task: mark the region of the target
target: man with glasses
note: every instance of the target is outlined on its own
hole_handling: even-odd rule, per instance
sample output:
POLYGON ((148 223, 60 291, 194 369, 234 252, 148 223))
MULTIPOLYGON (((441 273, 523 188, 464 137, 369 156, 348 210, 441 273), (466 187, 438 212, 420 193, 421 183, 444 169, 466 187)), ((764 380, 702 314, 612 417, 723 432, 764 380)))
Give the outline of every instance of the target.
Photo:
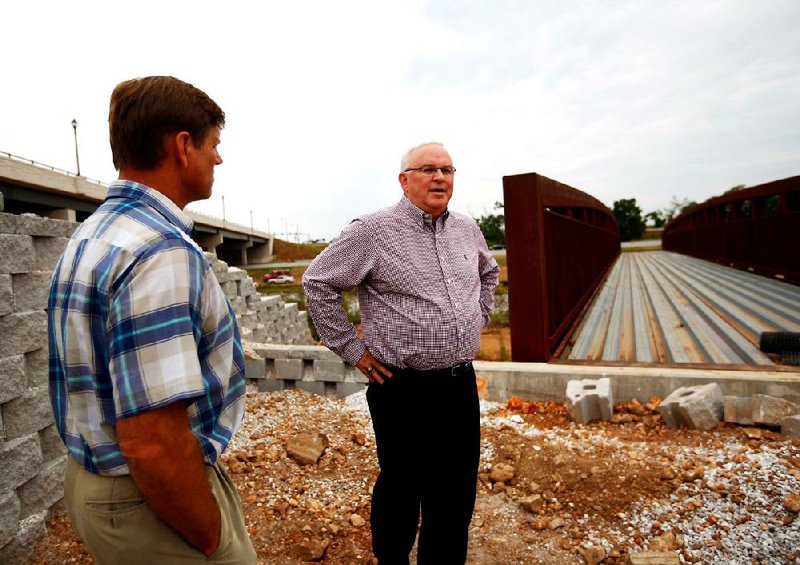
POLYGON ((410 149, 401 160, 399 181, 405 195, 394 206, 356 218, 312 263, 303 278, 307 304, 319 334, 325 344, 368 377, 367 397, 376 437, 380 473, 373 490, 371 520, 373 550, 380 564, 408 563, 421 515, 418 549, 418 564, 465 563, 469 525, 474 507, 480 443, 479 408, 474 369, 471 363, 479 348, 481 331, 493 306, 499 270, 474 219, 448 210, 456 170, 448 151, 439 143, 426 143, 410 149), (362 340, 342 308, 341 291, 358 288, 363 334, 362 340), (435 480, 429 471, 443 464, 448 468, 442 480, 435 480))

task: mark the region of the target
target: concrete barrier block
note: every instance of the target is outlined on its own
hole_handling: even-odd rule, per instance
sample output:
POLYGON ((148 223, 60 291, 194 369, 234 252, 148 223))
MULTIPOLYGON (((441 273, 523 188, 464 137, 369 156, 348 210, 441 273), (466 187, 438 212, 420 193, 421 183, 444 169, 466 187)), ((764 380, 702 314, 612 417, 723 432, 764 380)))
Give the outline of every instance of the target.
POLYGON ((0 549, 0 563, 9 564, 25 564, 39 540, 46 535, 45 519, 47 512, 43 511, 26 518, 19 522, 19 528, 14 539, 0 549))
POLYGON ((24 518, 50 508, 64 496, 63 486, 66 458, 62 457, 44 464, 37 475, 16 490, 21 503, 21 517, 24 518))
POLYGON ((343 382, 345 374, 345 365, 343 360, 323 360, 319 359, 313 361, 314 377, 316 380, 334 382, 343 382))
POLYGON ((322 396, 325 396, 325 383, 321 381, 301 381, 299 380, 295 382, 296 388, 322 396))
POLYGON ((725 395, 723 402, 723 411, 724 421, 728 423, 733 423, 741 425, 752 425, 753 402, 751 397, 744 397, 725 395))
POLYGON ((36 311, 8 314, 0 318, 0 358, 26 353, 47 346, 47 320, 45 311, 36 311))
POLYGON ((39 440, 43 461, 47 462, 58 458, 62 458, 67 452, 62 440, 57 430, 55 423, 54 423, 38 431, 39 440))
POLYGON ((344 382, 336 382, 336 398, 344 398, 353 394, 363 391, 366 386, 364 383, 344 382))
POLYGON ((0 449, 0 492, 5 492, 15 489, 29 480, 36 475, 42 463, 42 457, 37 434, 24 437, 5 442, 0 449))
POLYGON ((351 382, 365 384, 369 382, 365 375, 362 372, 348 364, 346 367, 345 376, 345 382, 351 382))
POLYGON ((35 259, 33 238, 29 236, 12 234, 0 234, 0 273, 5 274, 13 274, 29 272, 34 270, 35 259))
POLYGON ((54 271, 56 265, 68 242, 68 238, 58 237, 35 237, 33 240, 34 251, 35 255, 34 268, 29 270, 42 271, 54 271))
POLYGON ((596 379, 572 380, 568 382, 566 391, 567 401, 567 408, 574 421, 584 424, 594 420, 610 420, 613 413, 613 397, 609 378, 596 379))
POLYGON ((38 271, 29 273, 13 275, 13 288, 14 310, 18 312, 30 310, 46 310, 48 301, 49 288, 52 277, 52 272, 45 272, 38 271))
POLYGON ((9 356, 11 357, 0 358, 0 399, 0 404, 3 404, 22 395, 27 390, 27 379, 25 373, 25 357, 22 355, 9 356))
POLYGON ((39 388, 28 389, 20 396, 3 405, 3 416, 6 439, 14 439, 36 433, 54 422, 49 397, 48 389, 44 387, 39 388))
POLYGON ((781 432, 785 435, 792 438, 800 439, 800 415, 795 415, 791 416, 785 417, 780 420, 781 432))
POLYGON ((800 413, 800 406, 796 404, 784 399, 762 394, 757 394, 753 396, 752 405, 752 419, 755 424, 760 425, 765 425, 778 426, 783 418, 795 415, 800 413))
POLYGON ((20 501, 14 490, 10 492, 0 495, 0 530, 0 547, 4 546, 8 542, 13 539, 17 530, 20 517, 21 505, 20 501))
POLYGON ((717 383, 708 383, 710 384, 678 388, 665 398, 659 406, 659 410, 666 424, 672 428, 685 427, 703 430, 709 430, 716 426, 723 418, 724 406, 722 391, 717 383))
POLYGON ((269 378, 259 379, 257 383, 258 391, 261 392, 276 392, 283 391, 286 387, 286 382, 279 379, 269 378))
POLYGON ((262 379, 266 378, 266 362, 263 357, 253 358, 246 355, 245 358, 245 373, 247 378, 252 379, 262 379))
POLYGON ((12 275, 8 274, 0 274, 0 316, 13 312, 14 308, 12 284, 12 275))
POLYGON ((49 359, 47 346, 25 353, 25 370, 27 379, 28 387, 47 387, 49 376, 49 359))
POLYGON ((30 213, 26 213, 19 215, 15 232, 21 235, 40 236, 48 237, 69 238, 79 225, 78 223, 58 219, 46 218, 30 213))
POLYGON ((239 296, 230 297, 230 301, 235 314, 238 316, 240 316, 244 314, 248 311, 247 308, 245 299, 239 296))
POLYGON ((298 380, 296 381, 302 380, 303 374, 303 359, 275 359, 275 377, 279 379, 298 380))

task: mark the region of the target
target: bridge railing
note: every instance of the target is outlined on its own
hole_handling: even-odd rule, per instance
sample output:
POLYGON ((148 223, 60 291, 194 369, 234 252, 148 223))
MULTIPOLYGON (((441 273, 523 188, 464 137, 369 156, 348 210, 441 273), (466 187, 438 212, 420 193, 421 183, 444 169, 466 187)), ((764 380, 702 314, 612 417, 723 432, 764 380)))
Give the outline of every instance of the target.
POLYGON ((669 250, 778 278, 800 285, 800 176, 795 176, 716 197, 694 207, 672 220, 665 228, 662 235, 662 248, 669 250))
POLYGON ((611 211, 598 200, 583 192, 535 173, 503 177, 512 355, 513 361, 541 362, 549 360, 565 335, 576 320, 620 252, 619 229, 611 211))

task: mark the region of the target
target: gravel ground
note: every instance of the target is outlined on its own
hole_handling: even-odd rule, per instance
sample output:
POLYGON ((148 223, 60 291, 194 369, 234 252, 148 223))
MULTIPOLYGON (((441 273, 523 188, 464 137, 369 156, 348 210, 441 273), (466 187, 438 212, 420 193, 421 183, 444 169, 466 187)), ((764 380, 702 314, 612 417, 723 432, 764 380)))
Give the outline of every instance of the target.
MULTIPOLYGON (((617 404, 614 421, 577 425, 570 421, 563 406, 555 403, 529 403, 514 399, 505 405, 482 404, 482 453, 477 505, 471 528, 468 564, 622 563, 632 554, 645 551, 669 552, 682 563, 800 563, 800 443, 769 430, 722 425, 710 432, 667 429, 654 409, 657 402, 617 404)), ((293 564, 314 561, 333 564, 372 564, 368 521, 370 488, 377 474, 374 440, 363 392, 340 402, 299 391, 260 393, 249 391, 246 420, 223 458, 240 492, 250 533, 262 564, 293 564), (299 439, 325 448, 316 463, 301 464, 288 453, 299 439)), ((29 563, 56 564, 92 561, 64 515, 48 520, 48 535, 35 549, 29 563)), ((446 460, 424 470, 431 481, 447 481, 446 460)))

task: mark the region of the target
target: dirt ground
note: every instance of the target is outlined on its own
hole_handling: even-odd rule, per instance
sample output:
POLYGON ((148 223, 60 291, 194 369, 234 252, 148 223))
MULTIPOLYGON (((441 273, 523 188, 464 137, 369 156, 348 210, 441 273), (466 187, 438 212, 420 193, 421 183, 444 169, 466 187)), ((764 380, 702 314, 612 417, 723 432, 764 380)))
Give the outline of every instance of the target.
MULTIPOLYGON (((710 432, 667 429, 654 409, 658 401, 617 405, 614 421, 575 425, 562 405, 554 403, 529 403, 514 399, 505 405, 482 404, 482 449, 477 505, 471 527, 468 563, 475 565, 551 563, 622 563, 632 553, 655 549, 673 553, 682 563, 800 563, 800 443, 769 430, 722 425, 710 432)), ((341 401, 294 390, 274 394, 249 391, 246 419, 223 459, 239 490, 251 536, 262 564, 288 564, 315 562, 332 564, 372 564, 369 526, 370 488, 377 474, 374 440, 363 393, 341 401), (327 445, 317 463, 299 464, 286 449, 296 440, 324 434, 327 445)), ((29 564, 89 563, 93 562, 64 515, 49 518, 48 536, 37 545, 29 564)), ((426 470, 431 481, 447 481, 446 460, 426 470)))

